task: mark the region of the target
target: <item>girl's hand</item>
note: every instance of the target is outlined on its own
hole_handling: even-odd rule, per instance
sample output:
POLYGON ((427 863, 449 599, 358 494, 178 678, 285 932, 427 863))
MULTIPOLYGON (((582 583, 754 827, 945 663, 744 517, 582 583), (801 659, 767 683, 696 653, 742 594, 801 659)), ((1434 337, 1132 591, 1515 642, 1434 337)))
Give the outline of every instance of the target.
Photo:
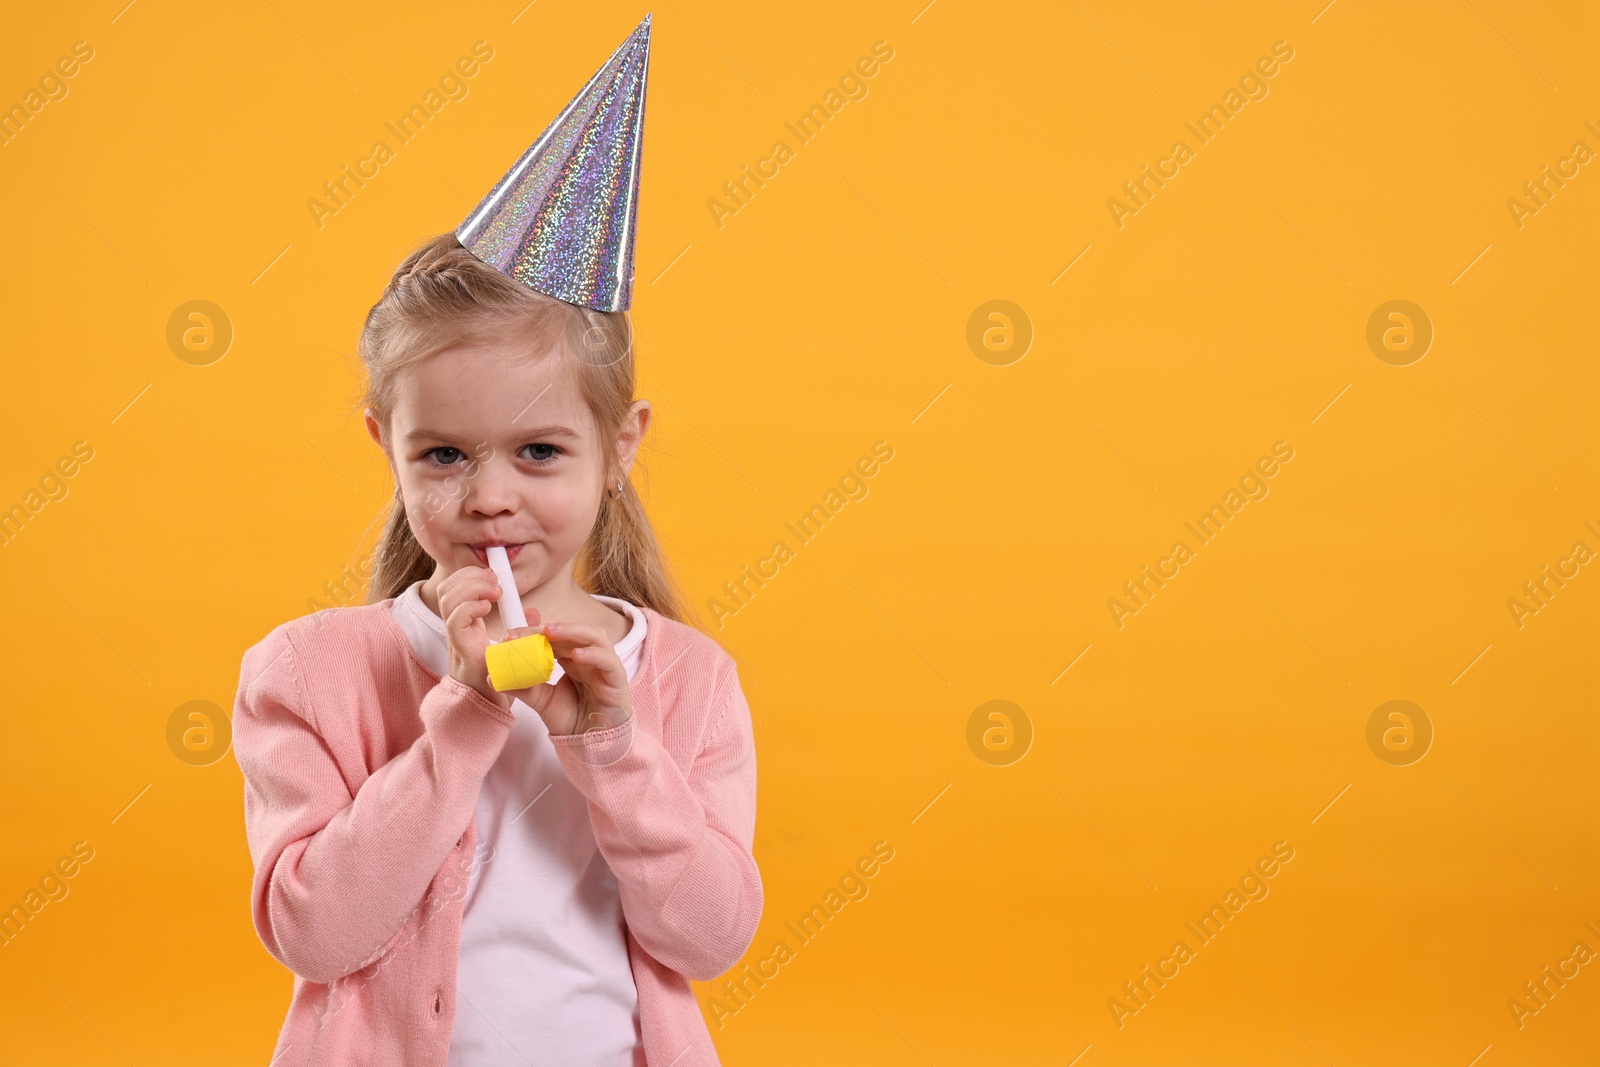
POLYGON ((598 627, 564 623, 547 623, 541 628, 533 618, 534 625, 510 630, 507 639, 541 631, 550 642, 556 659, 563 669, 563 676, 555 685, 543 684, 510 693, 535 709, 552 736, 569 735, 622 724, 632 716, 627 672, 614 648, 598 627))
MULTIPOLYGON (((494 572, 487 567, 465 567, 451 573, 441 581, 438 593, 441 614, 445 621, 450 676, 475 689, 503 709, 510 710, 510 696, 494 689, 488 677, 486 654, 489 641, 485 618, 496 606, 501 590, 494 572)), ((535 610, 532 620, 536 625, 539 616, 535 610)), ((528 628, 525 632, 536 632, 536 628, 528 628)))

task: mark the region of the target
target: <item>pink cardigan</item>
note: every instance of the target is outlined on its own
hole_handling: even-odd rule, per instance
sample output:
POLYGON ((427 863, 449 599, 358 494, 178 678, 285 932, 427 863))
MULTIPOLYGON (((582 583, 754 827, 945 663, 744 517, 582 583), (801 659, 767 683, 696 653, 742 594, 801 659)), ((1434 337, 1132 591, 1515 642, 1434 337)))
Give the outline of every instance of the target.
MULTIPOLYGON (((253 924, 268 951, 295 974, 292 998, 272 1067, 445 1067, 457 1004, 455 986, 465 890, 476 852, 476 797, 515 719, 468 685, 435 675, 416 656, 385 600, 371 605, 327 609, 281 624, 244 654, 233 720, 233 750, 245 778, 244 814, 253 867, 253 924)), ((763 905, 763 885, 752 853, 756 792, 752 722, 732 658, 709 636, 645 607, 648 626, 640 663, 630 684, 633 718, 617 727, 550 739, 572 784, 585 794, 597 844, 617 879, 648 1067, 701 1067, 720 1063, 688 979, 712 980, 733 966, 754 938, 763 905)))

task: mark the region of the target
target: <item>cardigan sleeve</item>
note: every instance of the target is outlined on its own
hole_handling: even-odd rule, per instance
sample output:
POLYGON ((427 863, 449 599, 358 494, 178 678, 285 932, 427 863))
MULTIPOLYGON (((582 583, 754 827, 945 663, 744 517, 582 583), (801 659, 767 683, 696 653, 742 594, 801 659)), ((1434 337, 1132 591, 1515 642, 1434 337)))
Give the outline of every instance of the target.
POLYGON ((501 750, 514 718, 469 686, 446 676, 425 696, 419 711, 425 728, 415 742, 373 772, 353 791, 318 721, 340 715, 340 708, 316 707, 304 680, 294 643, 283 625, 245 654, 233 720, 233 750, 245 779, 245 823, 254 869, 251 906, 255 928, 268 951, 293 972, 313 982, 330 983, 379 959, 404 931, 436 877, 454 883, 441 869, 471 820, 481 782, 501 750))
POLYGON ((753 940, 763 907, 763 885, 752 851, 757 784, 751 713, 730 660, 715 695, 706 737, 686 775, 649 730, 636 729, 633 717, 617 726, 551 739, 571 782, 586 795, 598 846, 616 876, 625 920, 639 944, 661 963, 694 980, 711 980, 734 966, 753 940))

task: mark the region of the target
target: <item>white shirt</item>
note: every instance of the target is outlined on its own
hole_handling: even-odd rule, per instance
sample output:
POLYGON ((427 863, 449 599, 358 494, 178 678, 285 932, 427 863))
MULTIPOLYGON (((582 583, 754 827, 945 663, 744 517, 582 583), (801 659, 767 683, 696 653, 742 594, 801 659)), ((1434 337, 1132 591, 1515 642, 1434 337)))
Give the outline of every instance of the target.
MULTIPOLYGON (((516 722, 482 785, 476 808, 478 842, 465 900, 457 981, 457 1008, 447 1067, 565 1067, 574 1063, 602 1067, 644 1067, 636 989, 632 976, 616 879, 596 845, 584 795, 568 781, 539 715, 522 700, 512 700, 516 722)), ((391 610, 422 661, 443 678, 449 671, 444 622, 421 601, 419 580, 396 597, 391 610)), ((614 646, 631 680, 637 669, 648 622, 640 608, 619 598, 594 596, 632 619, 628 633, 614 646)), ((565 673, 558 662, 551 685, 565 673)))

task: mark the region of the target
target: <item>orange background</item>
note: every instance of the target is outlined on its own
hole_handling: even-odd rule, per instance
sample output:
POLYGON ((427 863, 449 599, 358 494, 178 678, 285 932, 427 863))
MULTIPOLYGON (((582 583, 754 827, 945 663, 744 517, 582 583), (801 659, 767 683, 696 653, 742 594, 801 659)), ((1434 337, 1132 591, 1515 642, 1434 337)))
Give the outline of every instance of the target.
MULTIPOLYGON (((1583 942, 1600 953, 1594 644, 1600 583, 1589 564, 1520 626, 1506 603, 1580 541, 1599 551, 1593 300, 1600 177, 1592 161, 1520 227, 1507 202, 1600 126, 1592 7, 1504 3, 1137 5, 820 4, 791 12, 688 0, 656 7, 634 306, 642 392, 658 413, 638 483, 684 583, 709 623, 709 600, 785 538, 795 557, 714 634, 739 661, 759 740, 758 856, 767 906, 747 964, 789 939, 794 958, 712 1029, 726 1064, 1575 1064, 1600 1062, 1600 965, 1591 962, 1520 1026, 1507 1002, 1583 942), (1293 458, 1120 629, 1107 605, 1280 440, 1293 458), (1396 366, 1367 346, 1368 317, 1396 298, 1418 305, 1435 333, 1422 359, 1396 366), (894 454, 809 545, 785 531, 881 440, 894 454), (1279 841, 1295 851, 1211 945, 1186 931, 1279 841), (881 40, 894 53, 808 145, 785 130, 881 40), (1294 54, 1205 146, 1185 130, 1281 40, 1294 54), (1368 719, 1391 699, 1417 705, 1435 735, 1420 761, 1368 746, 1368 719), (882 840, 894 857, 804 946, 786 931, 882 840), (1120 229, 1106 203, 1183 138, 1195 155, 1120 229), (1121 1026, 1107 1003, 1182 938, 1196 956, 1121 1026), (782 138, 794 155, 731 216, 707 204, 782 138), (971 348, 968 320, 991 299, 1017 306, 998 334, 971 348), (1016 705, 1006 721, 973 716, 993 699, 1016 705)), ((297 0, 219 6, 111 3, 10 12, 0 47, 0 105, 19 101, 81 39, 95 54, 0 152, 7 413, 0 507, 20 505, 79 440, 94 453, 1 551, 8 731, 0 757, 0 908, 20 901, 79 840, 95 854, 0 954, 0 1062, 265 1064, 292 986, 251 929, 240 772, 224 748, 204 767, 178 759, 167 725, 189 700, 231 708, 242 652, 361 560, 393 485, 356 412, 355 332, 400 257, 424 235, 451 229, 650 8, 560 1, 338 10, 297 0), (495 56, 320 229, 306 205, 480 39, 495 56), (186 362, 166 340, 173 309, 198 298, 218 305, 235 334, 223 358, 186 362)))

